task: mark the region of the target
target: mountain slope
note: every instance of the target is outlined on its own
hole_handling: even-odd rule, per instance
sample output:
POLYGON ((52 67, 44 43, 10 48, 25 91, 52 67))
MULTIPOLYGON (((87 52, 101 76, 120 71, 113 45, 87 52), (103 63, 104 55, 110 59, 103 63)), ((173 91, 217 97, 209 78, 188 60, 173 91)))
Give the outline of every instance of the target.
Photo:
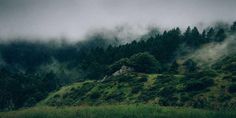
POLYGON ((51 95, 45 100, 41 103, 47 105, 54 106, 77 105, 87 105, 110 104, 119 104, 142 103, 155 103, 166 106, 186 106, 200 108, 212 108, 216 109, 231 108, 235 108, 236 102, 236 96, 235 92, 229 92, 228 88, 232 85, 232 81, 225 80, 225 76, 217 73, 211 72, 214 74, 210 75, 208 71, 202 71, 197 73, 186 75, 178 75, 156 74, 146 74, 142 73, 130 72, 120 75, 116 76, 111 76, 103 81, 88 81, 74 84, 70 86, 64 87, 51 95))

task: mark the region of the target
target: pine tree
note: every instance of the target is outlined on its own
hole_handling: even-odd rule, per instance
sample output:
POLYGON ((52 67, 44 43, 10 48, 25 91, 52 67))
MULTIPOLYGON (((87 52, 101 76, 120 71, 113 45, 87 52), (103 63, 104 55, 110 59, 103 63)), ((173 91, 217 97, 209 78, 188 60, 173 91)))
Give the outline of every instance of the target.
POLYGON ((236 30, 236 20, 231 27, 232 28, 230 28, 232 32, 235 32, 236 30))
POLYGON ((207 42, 213 41, 214 39, 215 34, 215 30, 213 28, 209 28, 211 29, 207 32, 207 42))
POLYGON ((220 29, 216 34, 215 39, 215 41, 219 42, 223 41, 226 37, 226 35, 224 29, 220 29))

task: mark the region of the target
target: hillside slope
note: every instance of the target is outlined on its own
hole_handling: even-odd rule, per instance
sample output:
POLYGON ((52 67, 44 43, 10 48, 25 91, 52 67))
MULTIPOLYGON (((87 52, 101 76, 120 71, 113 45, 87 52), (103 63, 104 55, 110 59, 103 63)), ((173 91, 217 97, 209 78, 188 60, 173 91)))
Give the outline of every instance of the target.
POLYGON ((121 104, 144 103, 154 103, 159 104, 165 106, 183 106, 199 108, 224 109, 223 108, 236 108, 235 71, 230 69, 234 69, 235 65, 231 64, 236 62, 235 57, 233 56, 224 59, 215 64, 211 70, 201 70, 187 74, 182 75, 172 74, 149 74, 133 72, 127 72, 117 75, 112 75, 100 81, 87 81, 79 83, 64 87, 58 91, 52 94, 41 103, 41 104, 53 106, 81 105, 87 105, 110 104, 121 104))

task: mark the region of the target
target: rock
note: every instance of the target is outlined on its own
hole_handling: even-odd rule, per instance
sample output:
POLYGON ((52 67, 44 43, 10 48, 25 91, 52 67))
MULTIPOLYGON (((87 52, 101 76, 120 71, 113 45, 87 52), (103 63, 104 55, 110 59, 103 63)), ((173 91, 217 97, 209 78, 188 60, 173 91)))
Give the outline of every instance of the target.
POLYGON ((127 66, 125 66, 123 65, 120 70, 117 71, 112 74, 112 76, 116 76, 124 74, 128 72, 132 72, 133 70, 133 69, 127 66))

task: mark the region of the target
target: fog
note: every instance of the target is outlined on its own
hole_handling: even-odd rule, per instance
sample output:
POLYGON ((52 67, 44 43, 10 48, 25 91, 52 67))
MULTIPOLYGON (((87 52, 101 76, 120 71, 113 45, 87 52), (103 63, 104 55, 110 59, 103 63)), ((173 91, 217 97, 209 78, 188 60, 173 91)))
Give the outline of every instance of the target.
POLYGON ((236 18, 236 0, 0 0, 0 38, 5 39, 9 39, 19 37, 24 38, 26 37, 31 39, 38 38, 42 39, 63 38, 71 40, 82 40, 93 32, 106 32, 111 33, 118 32, 119 37, 129 40, 146 33, 148 28, 153 26, 162 28, 163 29, 176 27, 178 26, 184 28, 195 25, 199 27, 209 26, 209 25, 219 21, 228 22, 233 22, 236 18))
POLYGON ((200 65, 209 66, 213 64, 220 59, 222 59, 226 57, 231 55, 235 55, 236 53, 236 36, 235 34, 233 35, 228 35, 226 39, 222 42, 214 42, 204 45, 200 48, 196 50, 189 55, 186 56, 194 60, 200 65))

